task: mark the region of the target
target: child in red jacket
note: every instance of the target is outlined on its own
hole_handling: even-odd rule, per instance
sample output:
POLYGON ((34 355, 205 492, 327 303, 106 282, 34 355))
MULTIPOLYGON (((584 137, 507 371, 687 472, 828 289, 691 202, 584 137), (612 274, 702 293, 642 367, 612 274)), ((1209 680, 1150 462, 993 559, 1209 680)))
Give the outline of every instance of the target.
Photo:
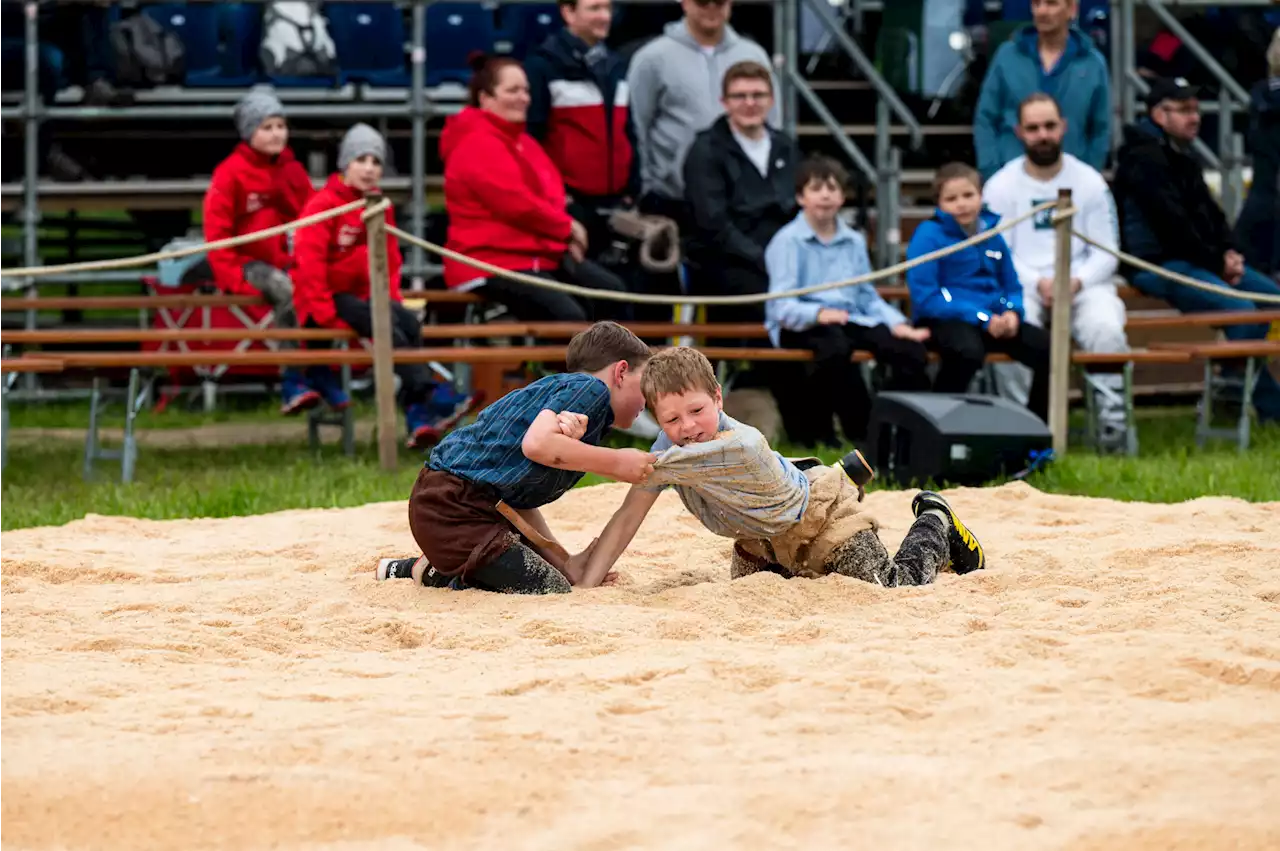
MULTIPOLYGON (((300 323, 311 327, 350 328, 362 337, 372 337, 367 234, 360 209, 295 232, 295 303, 300 323)), ((405 412, 410 448, 423 448, 436 442, 480 402, 477 397, 457 395, 450 387, 434 382, 425 363, 396 364, 395 371, 400 379, 399 403, 405 412)), ((385 140, 371 126, 361 123, 351 127, 341 142, 338 160, 339 172, 331 175, 324 188, 311 199, 300 214, 305 217, 349 203, 379 189, 386 149, 385 140)), ((401 282, 402 257, 398 246, 389 234, 387 244, 394 349, 422 347, 421 320, 402 303, 401 282)), ((394 211, 388 208, 387 223, 394 225, 394 211)))
MULTIPOLYGON (((219 240, 269 228, 295 220, 315 191, 306 172, 288 147, 288 131, 282 103, 270 92, 253 91, 238 103, 233 116, 242 142, 215 170, 204 203, 204 232, 206 241, 219 240)), ((282 235, 209 252, 208 258, 217 286, 226 293, 262 295, 273 308, 275 327, 297 328, 288 235, 282 235)), ((323 400, 336 409, 347 407, 349 400, 329 368, 310 369, 305 380, 297 368, 282 369, 282 414, 294 414, 323 400)), ((280 341, 280 349, 297 348, 296 341, 280 341)))

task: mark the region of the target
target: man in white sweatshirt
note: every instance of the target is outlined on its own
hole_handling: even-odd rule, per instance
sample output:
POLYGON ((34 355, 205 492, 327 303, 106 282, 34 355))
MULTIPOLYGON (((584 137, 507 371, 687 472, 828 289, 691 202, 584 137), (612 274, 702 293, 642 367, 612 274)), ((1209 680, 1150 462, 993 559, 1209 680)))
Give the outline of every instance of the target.
MULTIPOLYGON (((1042 202, 1056 200, 1060 188, 1069 188, 1077 211, 1073 226, 1102 245, 1118 248, 1118 227, 1114 201, 1103 176, 1089 165, 1062 150, 1062 141, 1067 128, 1056 101, 1049 95, 1038 92, 1027 97, 1019 107, 1017 134, 1026 153, 1006 164, 987 181, 982 191, 987 206, 1003 218, 1017 217, 1042 202)), ((1125 328, 1126 312, 1116 288, 1117 259, 1074 238, 1071 253, 1072 336, 1083 351, 1105 353, 1129 351, 1125 328)), ((1045 211, 1004 234, 1012 252, 1014 265, 1023 288, 1026 321, 1041 328, 1051 319, 1055 245, 1052 211, 1045 211)), ((1102 445, 1107 448, 1132 450, 1125 420, 1122 375, 1105 371, 1088 375, 1099 406, 1102 445)), ((1002 396, 1026 401, 1031 379, 1029 370, 1015 363, 995 367, 1002 396)))

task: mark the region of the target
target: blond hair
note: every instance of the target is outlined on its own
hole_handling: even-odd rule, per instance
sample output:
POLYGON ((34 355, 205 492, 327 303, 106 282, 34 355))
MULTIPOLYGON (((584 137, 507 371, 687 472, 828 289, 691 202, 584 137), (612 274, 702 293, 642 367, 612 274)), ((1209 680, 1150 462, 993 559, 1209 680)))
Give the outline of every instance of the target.
POLYGON ((1270 77, 1280 77, 1280 28, 1276 28, 1266 54, 1269 70, 1270 77))
POLYGON ((661 396, 701 390, 714 397, 720 388, 710 361, 697 349, 681 346, 658 351, 649 361, 641 381, 641 389, 647 406, 652 412, 661 396))

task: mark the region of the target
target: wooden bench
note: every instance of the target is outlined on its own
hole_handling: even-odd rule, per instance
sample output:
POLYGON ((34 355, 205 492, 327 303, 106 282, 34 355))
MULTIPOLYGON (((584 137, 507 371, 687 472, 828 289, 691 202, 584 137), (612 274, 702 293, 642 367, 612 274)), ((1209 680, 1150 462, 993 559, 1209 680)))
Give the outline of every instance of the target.
POLYGON ((1249 413, 1255 383, 1260 371, 1267 369, 1267 359, 1280 356, 1280 340, 1268 339, 1255 341, 1226 341, 1214 343, 1153 343, 1152 348, 1156 351, 1186 355, 1194 361, 1202 361, 1204 370, 1203 387, 1197 413, 1196 443, 1199 448, 1210 438, 1234 439, 1241 453, 1248 448, 1251 432, 1249 413), (1240 394, 1240 409, 1234 428, 1218 428, 1213 425, 1213 404, 1219 400, 1225 390, 1238 389, 1240 394), (1239 378, 1215 374, 1214 362, 1223 360, 1245 360, 1243 376, 1239 378))

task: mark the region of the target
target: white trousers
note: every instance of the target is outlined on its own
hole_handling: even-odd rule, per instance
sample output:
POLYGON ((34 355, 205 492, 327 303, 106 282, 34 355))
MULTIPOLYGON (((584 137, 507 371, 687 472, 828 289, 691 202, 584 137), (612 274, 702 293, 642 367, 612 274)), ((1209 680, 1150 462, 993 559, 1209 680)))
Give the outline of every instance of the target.
MULTIPOLYGON (((1095 353, 1117 353, 1129 350, 1125 329, 1126 309, 1113 284, 1105 284, 1081 289, 1073 299, 1071 315, 1072 337, 1083 351, 1095 353)), ((1026 405, 1033 376, 1030 369, 1018 363, 1001 363, 992 365, 996 395, 1026 405)), ((1044 328, 1052 311, 1041 302, 1038 289, 1024 289, 1024 306, 1027 323, 1044 328)), ((1119 375, 1114 383, 1119 384, 1119 375)))

